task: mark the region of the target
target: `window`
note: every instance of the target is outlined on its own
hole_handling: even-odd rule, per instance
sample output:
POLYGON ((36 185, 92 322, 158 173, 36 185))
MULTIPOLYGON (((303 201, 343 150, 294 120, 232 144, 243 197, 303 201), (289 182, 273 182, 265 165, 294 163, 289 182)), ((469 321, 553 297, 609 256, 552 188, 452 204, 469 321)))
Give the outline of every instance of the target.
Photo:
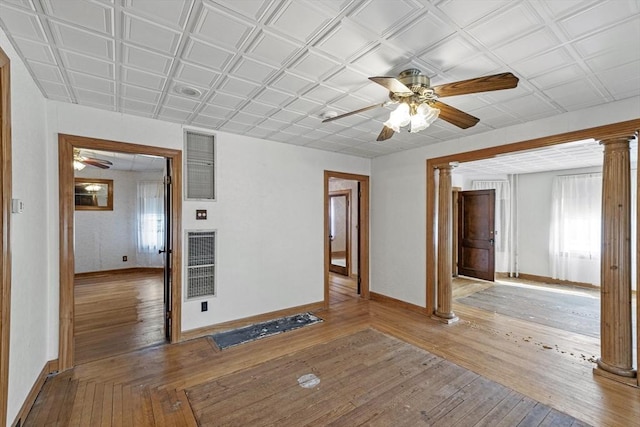
POLYGON ((552 190, 552 205, 550 233, 550 249, 552 277, 564 280, 599 284, 599 280, 601 229, 601 209, 602 177, 601 173, 559 176, 554 178, 552 190))
POLYGON ((162 182, 154 181, 144 181, 138 183, 137 211, 138 237, 137 245, 139 253, 156 253, 164 247, 164 187, 162 182))
POLYGON ((214 135, 185 131, 185 170, 186 168, 185 191, 186 199, 205 200, 215 200, 215 164, 214 135))

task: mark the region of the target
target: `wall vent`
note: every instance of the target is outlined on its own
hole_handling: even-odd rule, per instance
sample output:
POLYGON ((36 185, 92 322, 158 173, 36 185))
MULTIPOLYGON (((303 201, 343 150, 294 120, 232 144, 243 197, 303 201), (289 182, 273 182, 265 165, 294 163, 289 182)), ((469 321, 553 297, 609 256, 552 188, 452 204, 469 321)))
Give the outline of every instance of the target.
POLYGON ((187 287, 186 298, 189 299, 215 295, 215 264, 216 232, 213 230, 205 231, 186 231, 187 251, 186 257, 187 263, 187 287))
POLYGON ((185 196, 187 200, 215 200, 215 139, 213 135, 189 131, 185 131, 185 167, 186 171, 185 187, 185 196))

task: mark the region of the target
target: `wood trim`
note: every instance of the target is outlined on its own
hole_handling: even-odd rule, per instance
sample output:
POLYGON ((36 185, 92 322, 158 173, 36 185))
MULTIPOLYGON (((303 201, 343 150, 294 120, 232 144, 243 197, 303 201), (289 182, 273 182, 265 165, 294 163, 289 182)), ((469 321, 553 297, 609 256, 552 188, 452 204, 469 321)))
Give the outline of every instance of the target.
POLYGON ((97 271, 89 272, 77 273, 73 276, 77 279, 81 279, 98 277, 111 276, 117 274, 129 274, 149 272, 161 272, 164 270, 162 268, 148 267, 133 267, 131 268, 117 269, 97 271))
POLYGON ((46 362, 31 388, 14 420, 11 424, 11 426, 16 426, 19 422, 21 426, 26 419, 30 411, 48 376, 57 371, 58 364, 58 360, 57 359, 46 362))
POLYGON ((0 196, 1 211, 0 216, 0 242, 1 247, 0 280, 0 425, 6 425, 8 406, 8 393, 10 330, 11 284, 11 263, 10 224, 12 189, 11 118, 10 71, 10 61, 7 55, 0 48, 0 196))
MULTIPOLYGON (((637 134, 640 127, 640 118, 622 122, 554 135, 476 150, 427 159, 426 164, 426 197, 427 201, 426 224, 426 241, 427 245, 426 256, 426 307, 429 312, 433 312, 436 288, 435 282, 436 274, 436 255, 437 244, 434 231, 435 223, 435 179, 434 175, 437 165, 452 162, 462 162, 492 158, 503 154, 551 146, 574 141, 592 138, 600 140, 637 134)), ((640 364, 640 351, 638 351, 638 361, 640 364)), ((637 350, 640 350, 640 340, 637 345, 637 350)))
POLYGON ((426 308, 407 302, 400 300, 381 294, 371 291, 370 296, 371 300, 382 303, 389 306, 418 313, 425 315, 429 313, 426 308))
POLYGON ((325 308, 329 308, 329 270, 330 260, 329 229, 330 231, 328 210, 329 204, 329 182, 330 178, 335 178, 360 182, 360 208, 358 214, 359 239, 358 246, 359 250, 361 298, 366 299, 370 299, 369 290, 369 281, 370 249, 369 245, 370 223, 370 183, 369 176, 356 174, 325 170, 324 173, 324 281, 324 304, 325 308))
POLYGON ((239 328, 257 323, 297 314, 304 312, 316 312, 324 309, 324 301, 298 306, 257 315, 221 323, 214 325, 210 325, 186 331, 182 333, 183 340, 189 340, 198 338, 220 332, 239 328))
POLYGON ((73 237, 74 215, 74 173, 72 165, 74 148, 89 149, 135 154, 148 154, 172 159, 172 177, 173 181, 172 196, 172 231, 173 235, 172 262, 172 319, 171 342, 179 342, 181 338, 182 273, 182 154, 180 150, 63 134, 59 134, 59 182, 60 216, 60 284, 59 365, 61 372, 74 366, 73 326, 74 316, 74 243, 73 237))

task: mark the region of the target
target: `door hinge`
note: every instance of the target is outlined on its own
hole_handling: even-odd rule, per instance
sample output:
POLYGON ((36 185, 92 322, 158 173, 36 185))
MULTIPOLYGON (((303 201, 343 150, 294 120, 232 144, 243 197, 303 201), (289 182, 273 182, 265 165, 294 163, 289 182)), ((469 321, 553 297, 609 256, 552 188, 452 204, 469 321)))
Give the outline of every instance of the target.
POLYGON ((171 315, 172 313, 171 311, 167 311, 166 313, 166 317, 167 319, 171 319, 171 315))
POLYGON ((165 176, 163 182, 163 183, 167 185, 171 185, 172 183, 172 181, 171 176, 165 176))

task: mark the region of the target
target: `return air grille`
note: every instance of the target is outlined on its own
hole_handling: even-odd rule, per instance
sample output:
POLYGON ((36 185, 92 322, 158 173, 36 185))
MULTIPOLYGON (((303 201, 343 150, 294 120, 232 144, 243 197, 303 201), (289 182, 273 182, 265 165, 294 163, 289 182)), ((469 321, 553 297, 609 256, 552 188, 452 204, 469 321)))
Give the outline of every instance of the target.
POLYGON ((185 131, 186 173, 186 199, 209 200, 215 200, 215 157, 214 136, 212 135, 185 131))
POLYGON ((216 231, 187 231, 187 299, 215 295, 215 247, 216 231))

